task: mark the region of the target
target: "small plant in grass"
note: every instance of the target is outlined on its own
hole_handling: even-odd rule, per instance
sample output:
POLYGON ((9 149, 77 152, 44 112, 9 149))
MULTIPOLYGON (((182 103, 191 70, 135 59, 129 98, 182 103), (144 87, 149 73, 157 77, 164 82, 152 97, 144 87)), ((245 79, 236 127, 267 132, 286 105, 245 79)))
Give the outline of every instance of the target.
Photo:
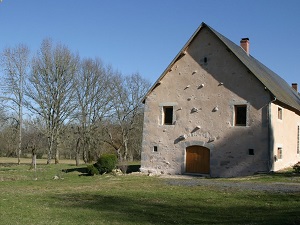
POLYGON ((300 162, 299 162, 297 163, 293 166, 293 168, 294 172, 298 174, 300 174, 300 162))
POLYGON ((97 175, 99 174, 99 170, 93 165, 88 165, 87 168, 88 175, 92 176, 97 175))
POLYGON ((115 154, 104 154, 100 156, 100 157, 94 165, 98 170, 100 173, 101 174, 108 173, 115 169, 117 161, 117 158, 115 154))

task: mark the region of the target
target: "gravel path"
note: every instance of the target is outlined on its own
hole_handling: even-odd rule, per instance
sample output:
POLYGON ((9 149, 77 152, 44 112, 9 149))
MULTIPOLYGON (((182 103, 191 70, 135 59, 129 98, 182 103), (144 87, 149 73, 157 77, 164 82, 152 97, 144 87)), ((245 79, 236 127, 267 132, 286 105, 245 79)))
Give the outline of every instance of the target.
POLYGON ((222 181, 213 179, 197 178, 190 178, 190 179, 174 176, 169 177, 161 177, 165 178, 165 182, 170 185, 181 186, 209 186, 219 188, 224 190, 228 189, 247 190, 272 192, 277 193, 300 193, 300 183, 282 183, 280 182, 264 183, 252 181, 222 181))

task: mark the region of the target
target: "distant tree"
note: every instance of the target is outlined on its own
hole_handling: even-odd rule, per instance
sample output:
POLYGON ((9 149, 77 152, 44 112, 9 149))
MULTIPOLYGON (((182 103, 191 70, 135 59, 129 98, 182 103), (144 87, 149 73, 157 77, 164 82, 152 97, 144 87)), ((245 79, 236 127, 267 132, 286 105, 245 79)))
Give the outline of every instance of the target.
POLYGON ((79 57, 71 53, 67 47, 59 44, 53 47, 52 41, 46 38, 42 43, 41 47, 37 55, 33 58, 31 72, 26 90, 26 94, 28 97, 27 105, 29 110, 37 115, 45 121, 45 134, 48 140, 48 155, 47 164, 50 164, 53 152, 55 155, 55 163, 59 163, 59 151, 57 147, 59 143, 59 135, 64 127, 64 123, 69 121, 72 114, 75 108, 74 102, 75 92, 75 76, 77 72, 79 60, 79 57))
POLYGON ((105 129, 107 137, 104 141, 112 146, 116 150, 118 157, 120 161, 124 161, 128 160, 128 155, 130 152, 129 147, 130 141, 132 137, 136 137, 142 134, 136 131, 140 130, 141 123, 140 119, 143 112, 142 107, 142 99, 146 93, 150 86, 150 83, 146 80, 142 78, 139 74, 134 74, 123 78, 120 74, 115 76, 113 82, 111 82, 113 93, 113 103, 111 111, 112 115, 111 119, 106 120, 106 125, 105 129))
POLYGON ((79 163, 79 150, 82 149, 83 153, 83 158, 86 163, 91 161, 91 154, 92 146, 97 146, 97 137, 94 136, 98 127, 98 123, 107 115, 112 106, 112 97, 110 89, 110 81, 111 83, 110 74, 110 68, 105 68, 102 63, 99 59, 94 60, 90 59, 82 60, 79 72, 76 77, 77 88, 76 89, 76 103, 77 101, 76 118, 79 124, 76 130, 77 138, 78 136, 76 147, 76 162, 79 163))
POLYGON ((17 148, 18 138, 18 121, 14 118, 9 116, 1 123, 0 142, 1 155, 8 157, 15 157, 17 156, 17 152, 14 150, 17 148))
POLYGON ((13 48, 5 48, 1 56, 1 64, 4 70, 4 75, 2 79, 2 83, 1 88, 4 95, 1 99, 5 102, 6 107, 11 109, 16 112, 17 116, 18 128, 18 151, 17 149, 18 164, 20 164, 20 160, 22 148, 22 138, 23 116, 23 110, 24 88, 24 84, 27 77, 29 66, 29 48, 25 45, 21 44, 13 48))
POLYGON ((39 118, 29 119, 28 118, 24 120, 24 122, 23 149, 27 151, 27 153, 31 154, 32 158, 32 168, 36 169, 36 159, 38 158, 42 158, 42 157, 44 153, 47 148, 47 139, 44 134, 45 127, 42 122, 39 118))

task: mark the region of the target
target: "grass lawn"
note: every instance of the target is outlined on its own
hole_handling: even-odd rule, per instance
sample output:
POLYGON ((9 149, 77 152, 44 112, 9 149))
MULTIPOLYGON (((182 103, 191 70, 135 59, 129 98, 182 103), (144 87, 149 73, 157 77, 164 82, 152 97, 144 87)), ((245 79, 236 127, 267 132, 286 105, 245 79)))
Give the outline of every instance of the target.
MULTIPOLYGON (((165 178, 132 175, 118 176, 107 175, 88 177, 90 176, 80 176, 79 172, 63 173, 61 169, 72 169, 76 167, 70 164, 48 165, 41 164, 37 166, 37 171, 29 170, 29 165, 25 164, 19 166, 2 164, 0 158, 0 224, 6 225, 47 224, 60 224, 64 225, 89 224, 185 224, 263 224, 267 225, 300 224, 300 193, 277 193, 254 191, 246 191, 207 186, 183 186, 169 185, 165 178), (51 179, 56 175, 60 176, 58 180, 51 179)), ((270 177, 263 177, 255 182, 273 182, 270 177)), ((276 182, 280 181, 282 178, 275 177, 276 182)), ((237 181, 228 179, 228 183, 237 181)), ((250 182, 246 179, 239 182, 250 182)), ((300 184, 298 179, 295 184, 300 184)))

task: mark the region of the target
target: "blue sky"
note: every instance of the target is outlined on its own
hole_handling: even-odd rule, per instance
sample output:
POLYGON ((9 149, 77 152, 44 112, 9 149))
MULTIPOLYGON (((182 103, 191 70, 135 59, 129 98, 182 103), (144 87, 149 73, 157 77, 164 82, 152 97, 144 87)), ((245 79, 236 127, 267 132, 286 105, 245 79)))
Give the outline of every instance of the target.
POLYGON ((0 4, 0 51, 5 47, 13 47, 20 43, 28 45, 33 54, 37 51, 43 39, 52 38, 54 42, 65 44, 74 52, 78 52, 81 57, 101 58, 106 64, 110 64, 125 75, 138 72, 152 83, 157 79, 201 23, 203 21, 238 45, 241 37, 250 37, 250 54, 259 60, 290 83, 295 82, 300 83, 300 0, 256 0, 250 1, 232 0, 118 0, 4 0, 0 4))

